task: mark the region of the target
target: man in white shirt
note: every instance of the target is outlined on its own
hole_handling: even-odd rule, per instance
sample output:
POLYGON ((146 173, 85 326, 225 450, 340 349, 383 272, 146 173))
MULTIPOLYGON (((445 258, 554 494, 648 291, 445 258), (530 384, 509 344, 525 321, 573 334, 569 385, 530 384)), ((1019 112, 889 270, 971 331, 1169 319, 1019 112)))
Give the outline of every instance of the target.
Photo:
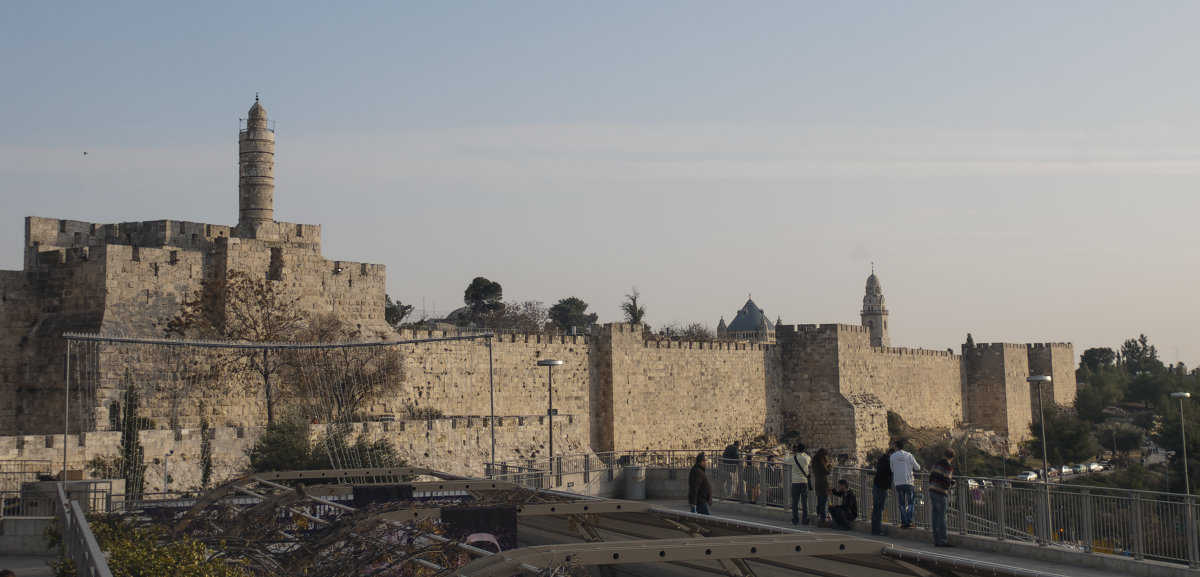
POLYGON ((783 463, 791 468, 791 499, 792 525, 809 524, 807 495, 810 482, 810 465, 811 459, 805 452, 806 448, 803 443, 797 443, 792 454, 785 457, 783 463))
POLYGON ((914 472, 922 469, 911 453, 904 450, 904 440, 896 440, 894 444, 895 450, 890 459, 901 524, 901 528, 909 528, 913 526, 915 491, 914 472))

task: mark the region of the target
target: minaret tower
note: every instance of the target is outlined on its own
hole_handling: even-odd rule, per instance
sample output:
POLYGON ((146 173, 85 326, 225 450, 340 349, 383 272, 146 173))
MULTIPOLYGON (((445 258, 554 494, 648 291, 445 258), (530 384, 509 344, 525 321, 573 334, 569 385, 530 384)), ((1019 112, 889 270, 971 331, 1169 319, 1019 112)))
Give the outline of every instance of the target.
POLYGON ((861 315, 862 325, 869 328, 871 347, 890 347, 890 341, 887 324, 888 314, 879 281, 874 272, 874 268, 872 263, 872 271, 866 282, 866 288, 861 315))
POLYGON ((273 224, 274 162, 274 131, 269 128, 265 108, 259 103, 258 94, 250 111, 245 127, 240 131, 239 144, 239 209, 238 236, 246 238, 262 238, 265 232, 268 237, 273 227, 263 226, 273 224))

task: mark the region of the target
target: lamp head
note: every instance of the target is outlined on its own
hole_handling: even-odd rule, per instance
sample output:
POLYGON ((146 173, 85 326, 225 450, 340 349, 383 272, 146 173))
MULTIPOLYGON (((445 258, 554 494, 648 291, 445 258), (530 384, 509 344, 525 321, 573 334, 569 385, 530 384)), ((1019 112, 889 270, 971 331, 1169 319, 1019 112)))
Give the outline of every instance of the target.
POLYGON ((1050 383, 1053 379, 1047 375, 1035 375, 1027 378, 1027 382, 1032 383, 1039 383, 1037 384, 1050 383))
POLYGON ((1174 392, 1170 394, 1170 398, 1177 399, 1183 399, 1190 398, 1190 393, 1186 392, 1174 392))
POLYGON ((564 361, 555 359, 544 359, 536 361, 537 366, 559 366, 564 364, 564 361))

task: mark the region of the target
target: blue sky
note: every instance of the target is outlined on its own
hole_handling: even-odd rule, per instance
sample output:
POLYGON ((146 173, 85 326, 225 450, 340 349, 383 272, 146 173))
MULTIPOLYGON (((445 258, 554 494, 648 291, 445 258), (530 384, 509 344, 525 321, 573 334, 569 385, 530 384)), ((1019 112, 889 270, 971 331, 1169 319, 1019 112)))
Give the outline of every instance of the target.
POLYGON ((392 297, 442 312, 459 306, 464 287, 479 274, 503 284, 506 299, 552 302, 572 294, 589 302, 603 321, 619 320, 618 303, 634 284, 643 295, 652 325, 729 320, 751 292, 770 317, 789 323, 855 323, 872 261, 884 285, 894 345, 955 350, 970 331, 978 342, 1073 341, 1078 353, 1146 333, 1167 362, 1200 363, 1196 187, 1200 176, 1200 77, 1190 71, 1200 48, 1200 5, 1194 3, 686 2, 193 3, 8 2, 0 6, 0 190, 0 269, 20 269, 23 216, 32 215, 102 222, 168 219, 235 224, 238 124, 259 92, 277 131, 276 218, 323 225, 326 257, 387 264, 392 297))

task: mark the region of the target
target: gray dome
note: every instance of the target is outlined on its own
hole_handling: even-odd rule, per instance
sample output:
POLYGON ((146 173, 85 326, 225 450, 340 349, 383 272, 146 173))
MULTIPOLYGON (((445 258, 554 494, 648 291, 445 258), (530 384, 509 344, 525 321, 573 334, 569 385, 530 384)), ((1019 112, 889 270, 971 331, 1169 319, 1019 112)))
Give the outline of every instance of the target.
POLYGON ((762 309, 755 304, 750 298, 743 307, 737 314, 733 321, 729 323, 727 330, 731 332, 753 331, 757 331, 761 329, 761 324, 765 322, 767 330, 774 330, 774 324, 767 320, 762 309))

